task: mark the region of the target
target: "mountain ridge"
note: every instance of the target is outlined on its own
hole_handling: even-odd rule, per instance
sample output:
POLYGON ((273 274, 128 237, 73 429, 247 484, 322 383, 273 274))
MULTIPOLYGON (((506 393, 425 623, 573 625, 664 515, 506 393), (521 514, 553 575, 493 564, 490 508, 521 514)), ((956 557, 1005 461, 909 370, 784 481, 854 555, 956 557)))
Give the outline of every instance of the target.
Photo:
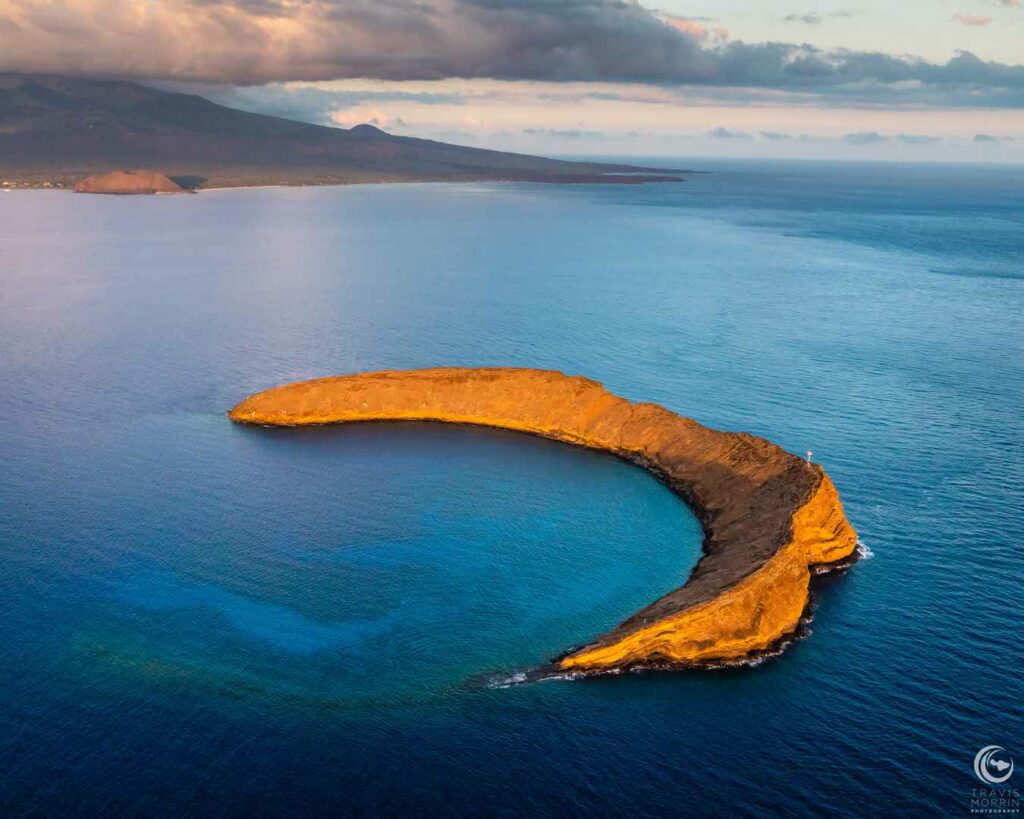
POLYGON ((676 170, 590 162, 576 162, 462 146, 419 138, 391 135, 368 123, 347 130, 240 110, 217 104, 197 95, 166 91, 133 82, 8 73, 0 75, 0 173, 10 186, 38 185, 69 186, 84 176, 130 167, 162 172, 191 188, 267 184, 338 184, 364 182, 427 181, 510 181, 630 183, 681 180, 676 170))

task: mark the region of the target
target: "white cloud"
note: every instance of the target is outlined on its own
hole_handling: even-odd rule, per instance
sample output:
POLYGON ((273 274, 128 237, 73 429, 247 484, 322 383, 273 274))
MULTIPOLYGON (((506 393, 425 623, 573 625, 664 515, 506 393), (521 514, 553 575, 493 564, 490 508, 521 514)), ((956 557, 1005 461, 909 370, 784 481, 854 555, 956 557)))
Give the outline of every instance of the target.
POLYGON ((966 26, 977 27, 986 26, 993 22, 993 18, 982 15, 974 15, 954 14, 951 20, 966 26))

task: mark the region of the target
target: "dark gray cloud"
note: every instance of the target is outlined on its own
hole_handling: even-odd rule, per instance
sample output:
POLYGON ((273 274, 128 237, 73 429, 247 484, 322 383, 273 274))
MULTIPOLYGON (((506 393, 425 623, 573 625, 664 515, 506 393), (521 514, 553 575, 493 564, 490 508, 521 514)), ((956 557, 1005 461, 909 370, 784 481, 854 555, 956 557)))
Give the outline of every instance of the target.
POLYGON ((157 0, 49 0, 0 0, 0 70, 42 71, 147 79, 258 85, 276 81, 363 78, 398 80, 483 77, 513 80, 601 81, 698 86, 714 89, 751 88, 809 94, 844 102, 857 99, 884 104, 905 104, 950 99, 944 105, 1024 107, 1024 66, 984 61, 965 51, 944 64, 874 52, 820 49, 809 45, 777 42, 754 44, 725 40, 673 21, 628 0, 157 0))

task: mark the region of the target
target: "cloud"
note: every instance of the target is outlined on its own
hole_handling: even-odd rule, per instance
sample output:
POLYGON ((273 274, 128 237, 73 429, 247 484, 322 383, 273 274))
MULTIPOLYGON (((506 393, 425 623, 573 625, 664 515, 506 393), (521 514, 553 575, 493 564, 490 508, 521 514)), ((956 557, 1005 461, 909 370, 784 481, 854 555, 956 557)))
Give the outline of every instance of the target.
POLYGON ((874 131, 858 132, 845 134, 842 138, 843 142, 850 145, 860 146, 884 144, 894 141, 902 144, 920 146, 936 144, 943 141, 942 137, 923 134, 912 134, 900 133, 893 137, 874 131))
POLYGON ((1014 137, 1008 136, 998 136, 982 133, 978 133, 974 135, 973 140, 976 143, 996 143, 1014 141, 1014 137))
POLYGON ((996 0, 1001 5, 1007 7, 1020 7, 1022 4, 1022 0, 996 0))
POLYGON ((876 131, 864 132, 848 133, 843 137, 843 141, 848 144, 855 145, 868 145, 885 143, 889 141, 888 137, 883 135, 876 131))
MULTIPOLYGON (((223 86, 205 87, 201 95, 215 102, 243 110, 326 125, 337 125, 343 121, 342 112, 368 104, 411 103, 422 105, 465 105, 467 99, 455 93, 414 93, 396 90, 378 91, 367 90, 343 91, 305 86, 293 86, 278 84, 269 84, 264 86, 250 87, 223 86)), ((183 87, 173 83, 164 85, 170 90, 192 90, 187 86, 183 87)))
POLYGON ((744 139, 749 138, 749 134, 743 131, 730 129, 720 126, 716 128, 708 131, 708 135, 715 138, 724 139, 744 139))
POLYGON ((387 130, 406 128, 407 123, 400 117, 390 115, 384 111, 377 108, 359 106, 349 109, 334 110, 329 117, 329 124, 349 128, 362 124, 369 124, 387 130))
POLYGON ((607 135, 604 131, 569 129, 534 128, 525 128, 522 132, 529 135, 559 138, 580 139, 605 139, 607 135))
POLYGON ((728 38, 728 30, 723 27, 710 28, 704 24, 710 22, 714 18, 700 17, 684 17, 659 11, 658 16, 661 21, 670 27, 700 41, 706 41, 713 37, 723 41, 728 38))
POLYGON ((819 12, 814 12, 799 14, 793 13, 783 17, 783 22, 793 22, 802 23, 810 25, 819 25, 827 18, 840 19, 854 16, 852 12, 842 10, 823 14, 819 12))
POLYGON ((634 83, 702 87, 720 90, 750 88, 818 96, 844 102, 855 99, 884 104, 919 104, 948 99, 947 105, 1024 107, 1024 66, 984 61, 965 51, 944 63, 874 52, 822 49, 806 44, 736 42, 696 18, 671 17, 648 10, 633 0, 117 0, 0 0, 0 70, 44 72, 150 80, 252 85, 276 82, 367 78, 402 81, 453 78, 634 83))
POLYGON ((274 81, 373 78, 394 80, 478 77, 563 80, 626 79, 649 81, 704 76, 714 72, 700 45, 700 33, 676 28, 636 3, 619 0, 273 0, 51 0, 0 0, 0 69, 250 84, 274 81))
POLYGON ((951 20, 966 26, 978 27, 982 26, 986 26, 993 22, 993 18, 982 15, 974 15, 954 14, 951 20))
POLYGON ((790 134, 774 131, 763 131, 765 130, 759 132, 759 136, 765 139, 776 141, 787 140, 792 138, 790 134))

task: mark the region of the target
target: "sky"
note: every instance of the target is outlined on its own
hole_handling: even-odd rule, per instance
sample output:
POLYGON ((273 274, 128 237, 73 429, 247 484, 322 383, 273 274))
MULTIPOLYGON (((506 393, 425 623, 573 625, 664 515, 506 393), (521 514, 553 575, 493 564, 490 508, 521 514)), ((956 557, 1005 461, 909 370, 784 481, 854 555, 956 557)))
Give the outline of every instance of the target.
POLYGON ((496 148, 562 155, 733 156, 1024 162, 1024 0, 653 0, 648 5, 629 0, 0 0, 0 70, 33 71, 136 80, 197 93, 230 105, 344 128, 367 121, 394 133, 496 148))

